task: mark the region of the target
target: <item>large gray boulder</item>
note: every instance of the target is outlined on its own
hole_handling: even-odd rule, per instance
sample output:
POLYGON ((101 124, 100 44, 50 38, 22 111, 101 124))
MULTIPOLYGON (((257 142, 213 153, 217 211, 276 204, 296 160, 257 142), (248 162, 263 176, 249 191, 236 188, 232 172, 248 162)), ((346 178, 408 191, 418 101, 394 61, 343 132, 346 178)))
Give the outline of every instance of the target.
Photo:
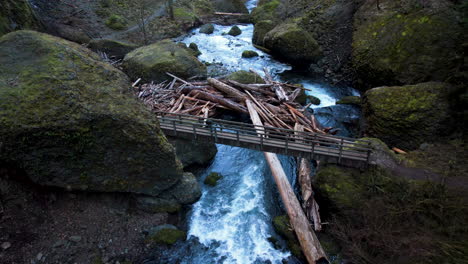
POLYGON ((195 76, 202 77, 206 77, 207 73, 206 66, 203 64, 194 56, 193 51, 182 44, 177 44, 170 40, 163 40, 154 44, 138 48, 127 54, 124 59, 122 65, 125 72, 134 80, 141 78, 145 81, 151 81, 160 82, 171 79, 165 72, 169 72, 176 75, 181 78, 187 78, 195 76))
POLYGON ((217 152, 216 146, 214 143, 195 141, 187 139, 175 138, 167 135, 168 140, 174 147, 176 151, 177 156, 182 163, 184 167, 189 167, 194 165, 203 166, 208 164, 215 156, 217 152))
POLYGON ((108 64, 102 62, 96 54, 77 44, 45 34, 32 31, 17 31, 0 37, 0 57, 3 61, 0 65, 0 162, 12 163, 23 169, 31 180, 39 185, 60 187, 65 189, 110 192, 130 192, 151 195, 162 195, 165 191, 178 185, 182 180, 182 165, 175 155, 174 150, 160 130, 158 122, 154 115, 135 99, 129 90, 130 82, 125 74, 108 64))

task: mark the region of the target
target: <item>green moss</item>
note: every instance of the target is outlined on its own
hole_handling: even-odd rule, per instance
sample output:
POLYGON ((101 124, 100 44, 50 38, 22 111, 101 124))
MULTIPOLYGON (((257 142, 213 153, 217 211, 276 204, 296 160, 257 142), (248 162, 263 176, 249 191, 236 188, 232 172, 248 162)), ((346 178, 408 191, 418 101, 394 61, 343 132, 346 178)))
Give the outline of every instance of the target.
POLYGON ((206 66, 201 63, 193 54, 192 50, 181 46, 169 40, 163 40, 151 45, 139 48, 127 54, 123 62, 123 67, 126 73, 133 79, 142 78, 146 81, 155 81, 159 82, 170 79, 165 72, 172 73, 182 78, 189 78, 195 76, 202 77, 206 76, 206 66))
POLYGON ((280 1, 278 0, 273 0, 261 4, 259 5, 252 11, 251 16, 254 23, 255 24, 260 21, 264 20, 268 20, 277 22, 278 20, 277 9, 280 5, 280 1))
POLYGON ((222 175, 216 172, 212 172, 205 178, 204 182, 205 184, 213 187, 216 186, 218 181, 223 178, 222 175))
POLYGON ((274 217, 273 221, 273 225, 274 227, 276 232, 284 238, 286 239, 287 245, 292 254, 300 259, 304 259, 304 256, 298 240, 293 230, 290 225, 288 216, 286 215, 280 215, 282 216, 278 216, 274 217))
POLYGON ((241 71, 237 71, 227 76, 226 79, 235 81, 240 83, 247 84, 253 84, 258 83, 263 84, 265 83, 262 77, 255 73, 250 72, 242 70, 241 71))
POLYGON ((16 30, 27 29, 41 29, 41 26, 29 4, 27 0, 2 0, 0 11, 0 36, 12 31, 16 30))
POLYGON ((257 57, 260 55, 256 52, 251 50, 246 50, 242 52, 242 57, 245 58, 250 58, 257 57))
POLYGON ((345 96, 337 101, 336 104, 349 104, 356 105, 360 106, 361 104, 361 98, 358 96, 345 96))
POLYGON ((254 44, 262 46, 264 45, 264 38, 266 34, 276 26, 276 24, 271 20, 263 20, 261 21, 260 21, 255 24, 253 36, 252 41, 254 44))
POLYGON ((189 21, 193 21, 198 19, 195 13, 193 13, 193 11, 183 7, 175 7, 174 10, 174 18, 178 20, 189 21))
POLYGON ((172 245, 176 243, 177 241, 182 240, 186 238, 186 233, 183 231, 176 229, 166 228, 160 230, 151 236, 147 238, 147 242, 165 245, 172 245))
POLYGON ((237 36, 241 34, 242 34, 242 32, 238 26, 234 26, 229 30, 228 34, 232 36, 237 36))
POLYGON ((126 20, 122 17, 118 15, 112 14, 105 22, 106 26, 107 26, 112 29, 117 30, 121 30, 125 29, 127 24, 126 20))

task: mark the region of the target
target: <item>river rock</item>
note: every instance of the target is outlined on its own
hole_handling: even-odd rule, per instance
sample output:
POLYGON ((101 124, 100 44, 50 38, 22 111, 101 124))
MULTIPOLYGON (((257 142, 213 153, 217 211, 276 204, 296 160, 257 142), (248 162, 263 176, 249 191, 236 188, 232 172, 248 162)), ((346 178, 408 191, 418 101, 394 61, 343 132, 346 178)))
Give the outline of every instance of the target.
POLYGON ((167 225, 163 225, 157 226, 151 229, 146 239, 146 242, 149 243, 153 244, 172 245, 176 243, 177 241, 182 240, 186 238, 186 232, 180 230, 175 227, 176 226, 165 224, 167 225))
POLYGON ((184 45, 179 45, 170 40, 163 40, 154 44, 138 48, 127 54, 124 59, 122 65, 125 72, 134 80, 141 78, 147 82, 152 81, 159 82, 172 79, 165 72, 169 72, 181 78, 189 78, 195 76, 202 77, 206 77, 207 73, 206 66, 203 64, 194 56, 192 51, 184 45))
POLYGON ((250 50, 246 50, 242 52, 242 57, 245 58, 249 58, 258 57, 259 55, 256 51, 250 50))
POLYGON ((12 31, 24 29, 41 29, 42 27, 35 15, 27 0, 2 0, 0 11, 0 36, 12 31))
POLYGON ((337 101, 336 104, 349 104, 356 105, 360 106, 361 104, 361 97, 357 96, 345 96, 337 101))
POLYGON ((352 59, 362 83, 363 88, 369 88, 384 85, 414 84, 429 81, 444 81, 456 78, 457 70, 463 63, 463 59, 459 54, 463 53, 463 36, 464 30, 460 22, 461 16, 458 12, 453 1, 444 0, 436 1, 426 1, 425 6, 421 6, 421 1, 417 0, 406 1, 402 3, 391 0, 380 0, 381 10, 377 10, 375 3, 368 1, 361 6, 355 15, 352 59))
POLYGON ((202 26, 201 25, 199 32, 201 33, 208 34, 212 34, 214 32, 214 28, 215 29, 213 24, 206 24, 202 26))
POLYGON ((199 141, 195 141, 186 139, 178 138, 167 136, 168 140, 174 147, 176 151, 177 156, 183 164, 184 168, 189 167, 194 165, 201 166, 207 165, 215 156, 217 152, 216 144, 212 143, 199 141))
POLYGON ((264 46, 270 50, 276 56, 294 64, 303 64, 301 65, 309 64, 318 60, 322 54, 319 45, 309 32, 302 29, 297 25, 293 23, 288 23, 277 26, 272 30, 268 32, 264 38, 264 46))
POLYGON ((213 0, 213 5, 215 9, 217 12, 238 13, 248 13, 248 11, 244 3, 244 1, 240 0, 213 0))
POLYGON ((193 53, 193 55, 197 57, 202 54, 199 49, 197 44, 193 42, 191 42, 188 47, 190 48, 188 49, 191 49, 193 53))
POLYGON ((77 44, 45 34, 32 31, 16 31, 0 38, 0 106, 0 161, 14 164, 24 170, 32 181, 43 186, 53 186, 69 189, 110 192, 130 192, 151 195, 156 195, 176 185, 182 178, 182 166, 176 157, 174 150, 162 133, 156 118, 146 107, 137 101, 129 91, 131 83, 125 74, 108 64, 102 62, 96 54, 77 44))
POLYGON ((241 70, 233 73, 232 73, 225 78, 228 80, 232 80, 240 83, 247 84, 264 84, 265 82, 261 76, 255 73, 250 72, 242 70, 241 70))
POLYGON ((128 53, 137 48, 138 48, 138 46, 134 44, 130 44, 114 40, 108 39, 92 39, 88 45, 88 47, 92 50, 97 52, 98 51, 105 52, 107 55, 112 56, 118 59, 123 59, 127 53, 128 53))
POLYGON ((228 34, 232 36, 237 36, 242 34, 242 33, 241 29, 237 26, 233 26, 229 31, 228 34))
POLYGON ((257 7, 252 10, 251 15, 254 24, 256 25, 258 22, 268 20, 273 21, 277 25, 280 20, 279 15, 277 10, 280 5, 281 4, 279 0, 272 0, 268 1, 259 1, 257 7))
POLYGON ((167 199, 150 196, 137 196, 135 199, 135 204, 136 208, 142 211, 149 213, 174 213, 178 212, 181 208, 181 204, 174 199, 167 199))
POLYGON ((453 123, 451 108, 451 95, 454 89, 449 85, 444 83, 434 82, 428 82, 415 85, 373 88, 365 93, 363 101, 363 113, 367 122, 366 133, 371 136, 379 138, 392 147, 397 147, 403 149, 414 149, 424 142, 431 142, 435 141, 443 135, 450 133, 453 123))
POLYGON ((253 44, 264 46, 264 39, 267 33, 273 29, 276 25, 272 20, 262 20, 255 24, 254 29, 253 36, 252 40, 253 44))
POLYGON ((216 172, 212 172, 205 178, 204 183, 205 184, 213 187, 216 186, 218 181, 223 178, 222 175, 216 172))

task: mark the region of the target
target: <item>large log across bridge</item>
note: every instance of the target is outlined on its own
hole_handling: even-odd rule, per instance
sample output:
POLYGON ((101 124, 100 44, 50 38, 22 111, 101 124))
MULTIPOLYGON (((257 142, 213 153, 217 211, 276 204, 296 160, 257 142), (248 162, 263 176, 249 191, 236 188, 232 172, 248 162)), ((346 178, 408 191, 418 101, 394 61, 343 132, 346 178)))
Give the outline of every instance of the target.
POLYGON ((351 138, 297 131, 287 129, 252 125, 252 124, 215 119, 198 117, 189 115, 169 113, 157 113, 161 128, 166 135, 183 138, 205 141, 251 149, 265 152, 269 152, 338 164, 351 167, 363 167, 367 166, 372 149, 370 142, 351 138))

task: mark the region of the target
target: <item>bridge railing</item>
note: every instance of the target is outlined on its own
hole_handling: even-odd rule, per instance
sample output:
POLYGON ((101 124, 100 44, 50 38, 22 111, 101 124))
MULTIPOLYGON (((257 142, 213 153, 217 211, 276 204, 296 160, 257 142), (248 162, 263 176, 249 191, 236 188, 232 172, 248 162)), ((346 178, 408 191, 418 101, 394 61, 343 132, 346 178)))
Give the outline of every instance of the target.
POLYGON ((260 140, 261 145, 266 138, 276 140, 282 144, 285 149, 292 145, 299 146, 311 151, 313 153, 316 146, 326 147, 339 154, 340 160, 343 152, 348 156, 361 156, 366 153, 368 159, 372 150, 371 141, 359 140, 353 138, 337 136, 308 132, 303 132, 281 128, 265 126, 259 126, 251 124, 210 118, 206 118, 182 114, 159 112, 157 114, 160 121, 167 128, 171 127, 175 134, 178 130, 183 129, 187 132, 191 131, 194 135, 209 132, 210 136, 215 137, 230 134, 231 137, 239 141, 241 137, 252 137, 260 140))

